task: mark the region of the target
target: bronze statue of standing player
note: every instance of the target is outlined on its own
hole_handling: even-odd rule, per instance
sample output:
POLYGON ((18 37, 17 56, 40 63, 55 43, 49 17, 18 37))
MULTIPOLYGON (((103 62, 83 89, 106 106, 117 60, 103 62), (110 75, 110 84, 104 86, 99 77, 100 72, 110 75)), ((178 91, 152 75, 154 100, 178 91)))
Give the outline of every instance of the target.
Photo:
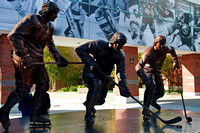
MULTIPOLYGON (((154 107, 159 110, 162 108, 158 105, 156 100, 164 96, 164 86, 162 76, 162 66, 167 54, 169 53, 172 55, 174 64, 173 65, 174 68, 179 68, 179 62, 174 48, 170 46, 165 46, 166 40, 166 39, 164 36, 160 35, 158 35, 154 40, 153 46, 148 48, 144 51, 143 55, 138 63, 135 67, 137 74, 142 80, 146 87, 146 89, 144 95, 144 105, 149 108, 150 104, 154 107)), ((144 120, 149 120, 150 114, 150 112, 144 108, 142 112, 144 120)))
POLYGON ((26 16, 18 23, 16 25, 13 29, 8 35, 8 38, 13 48, 13 62, 15 70, 16 85, 16 89, 15 89, 10 93, 6 102, 2 108, 0 108, 0 121, 6 131, 10 125, 9 114, 11 109, 21 98, 23 99, 29 92, 33 84, 36 84, 36 91, 35 91, 31 114, 30 118, 30 122, 39 123, 50 123, 50 120, 40 115, 39 111, 43 103, 43 100, 49 88, 49 79, 47 71, 44 65, 34 65, 34 62, 44 62, 43 50, 45 46, 52 54, 56 62, 62 63, 57 65, 60 67, 65 67, 68 65, 68 61, 62 56, 56 48, 52 38, 54 30, 53 24, 49 21, 54 21, 57 17, 59 10, 58 6, 52 2, 44 2, 41 9, 39 12, 38 11, 39 15, 30 14, 26 16))
POLYGON ((89 91, 88 91, 86 100, 84 103, 85 107, 86 105, 86 110, 85 121, 87 125, 91 125, 94 123, 95 111, 96 113, 94 106, 96 105, 100 105, 104 104, 108 89, 107 88, 109 82, 105 76, 100 73, 102 72, 108 76, 110 76, 115 64, 117 68, 116 73, 119 79, 119 85, 125 90, 124 92, 120 90, 120 94, 123 96, 128 97, 130 96, 130 91, 128 87, 127 88, 125 69, 125 56, 122 50, 121 51, 122 48, 125 44, 127 40, 126 36, 120 32, 116 32, 108 42, 102 41, 104 40, 99 40, 88 42, 79 46, 75 48, 76 52, 81 59, 84 64, 85 64, 83 72, 83 79, 86 86, 88 87, 89 91))

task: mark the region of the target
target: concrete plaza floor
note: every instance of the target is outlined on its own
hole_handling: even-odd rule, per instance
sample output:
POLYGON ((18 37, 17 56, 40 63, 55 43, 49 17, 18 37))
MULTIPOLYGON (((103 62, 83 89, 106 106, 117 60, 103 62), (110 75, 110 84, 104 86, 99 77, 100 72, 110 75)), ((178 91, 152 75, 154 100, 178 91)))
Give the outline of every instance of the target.
MULTIPOLYGON (((10 115, 11 121, 11 125, 9 128, 9 133, 28 133, 26 132, 35 133, 45 133, 49 132, 54 133, 64 133, 68 132, 73 133, 106 133, 110 132, 115 133, 122 133, 120 132, 129 133, 155 133, 159 132, 164 133, 178 133, 182 132, 195 133, 199 133, 200 115, 200 96, 184 96, 185 103, 187 112, 187 116, 192 118, 192 123, 188 123, 185 118, 183 108, 182 102, 181 95, 166 95, 158 101, 162 108, 160 112, 155 109, 151 107, 152 111, 164 120, 169 120, 178 116, 182 118, 182 121, 177 121, 178 123, 168 125, 155 118, 157 117, 152 116, 149 121, 143 121, 142 113, 142 108, 139 104, 135 102, 127 104, 120 104, 115 101, 116 96, 112 93, 108 93, 105 104, 101 106, 96 106, 97 111, 94 125, 90 128, 87 128, 84 120, 85 110, 83 103, 86 97, 86 93, 66 92, 49 92, 51 101, 50 115, 47 115, 51 121, 51 126, 43 126, 33 127, 28 124, 30 124, 29 117, 21 117, 21 113, 18 109, 18 104, 12 109, 10 115), (176 128, 180 126, 183 128, 176 128)), ((144 89, 140 89, 139 101, 143 102, 143 95, 144 89)), ((3 128, 4 127, 0 126, 0 133, 5 133, 3 128)), ((134 101, 133 99, 130 100, 134 101)))
MULTIPOLYGON (((68 92, 48 92, 50 96, 51 102, 50 114, 59 113, 69 112, 80 111, 85 111, 85 107, 82 103, 85 101, 86 97, 86 93, 68 92)), ((105 104, 100 106, 96 106, 94 107, 98 110, 113 109, 126 109, 130 108, 131 109, 142 108, 139 104, 133 101, 133 103, 125 104, 120 104, 115 101, 115 94, 113 93, 108 93, 105 104)), ((182 95, 166 95, 162 98, 158 100, 158 102, 162 109, 168 109, 183 110, 183 106, 181 96, 182 95)), ((184 96, 184 99, 186 107, 187 113, 190 111, 196 112, 200 112, 200 96, 184 96)), ((17 103, 11 111, 10 116, 11 119, 21 117, 21 113, 18 109, 18 105, 17 103)), ((144 89, 140 89, 139 98, 140 101, 143 102, 143 95, 144 89)))

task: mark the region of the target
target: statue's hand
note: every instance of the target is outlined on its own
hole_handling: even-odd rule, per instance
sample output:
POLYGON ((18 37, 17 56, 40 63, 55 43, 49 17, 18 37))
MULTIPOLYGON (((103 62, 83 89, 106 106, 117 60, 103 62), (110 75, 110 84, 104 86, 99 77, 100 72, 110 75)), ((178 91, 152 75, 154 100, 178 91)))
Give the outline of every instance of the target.
POLYGON ((56 62, 60 63, 58 65, 57 63, 58 67, 67 67, 68 66, 68 62, 63 56, 59 56, 61 57, 57 59, 56 62))
POLYGON ((26 55, 25 56, 21 58, 21 64, 24 69, 28 69, 32 67, 34 64, 34 62, 32 58, 32 57, 28 54, 26 55))

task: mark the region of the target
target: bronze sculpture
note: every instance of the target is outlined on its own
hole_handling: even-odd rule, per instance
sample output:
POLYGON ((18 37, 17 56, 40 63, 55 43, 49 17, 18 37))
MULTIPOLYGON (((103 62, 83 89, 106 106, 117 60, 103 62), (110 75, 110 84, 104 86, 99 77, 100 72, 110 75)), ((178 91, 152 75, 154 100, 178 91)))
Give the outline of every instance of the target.
POLYGON ((105 73, 109 77, 116 63, 117 69, 116 73, 119 79, 119 84, 125 91, 126 92, 120 91, 121 96, 129 97, 130 93, 130 91, 128 87, 127 88, 125 69, 125 56, 122 50, 121 51, 122 48, 125 44, 127 40, 126 36, 120 32, 116 32, 108 42, 102 41, 104 40, 99 40, 88 42, 79 46, 75 48, 76 52, 81 59, 84 64, 85 64, 83 72, 83 79, 86 86, 88 87, 89 91, 88 90, 86 101, 85 100, 84 104, 86 107, 85 121, 87 125, 91 125, 94 123, 95 111, 96 113, 94 106, 96 105, 100 105, 104 104, 108 89, 107 88, 108 82, 107 77, 104 76, 99 73, 101 72, 105 73))
POLYGON ((43 50, 46 46, 53 56, 56 62, 62 63, 57 65, 60 67, 65 67, 68 65, 68 61, 62 56, 56 48, 52 38, 54 30, 53 24, 49 21, 54 21, 57 17, 59 10, 58 6, 52 2, 44 2, 41 9, 39 12, 38 11, 39 15, 30 14, 26 16, 19 22, 16 25, 13 29, 8 35, 8 38, 13 48, 13 62, 15 70, 16 85, 16 89, 15 89, 10 93, 6 102, 2 108, 0 108, 0 121, 6 131, 10 125, 9 114, 12 107, 22 98, 26 96, 29 92, 32 85, 36 83, 36 89, 33 101, 31 114, 30 118, 30 122, 39 123, 50 123, 50 120, 42 116, 40 116, 39 111, 43 102, 43 98, 44 98, 49 88, 49 79, 47 71, 44 64, 42 65, 34 65, 34 62, 43 62, 43 50))
MULTIPOLYGON (((144 105, 149 108, 150 104, 157 109, 160 110, 161 108, 157 103, 157 99, 158 99, 164 96, 164 86, 162 78, 162 66, 167 54, 169 53, 172 55, 174 64, 173 65, 174 68, 179 68, 179 62, 174 48, 170 46, 165 46, 166 40, 165 36, 159 35, 154 39, 153 46, 148 48, 144 51, 143 55, 138 63, 135 67, 137 74, 142 80, 146 87, 146 89, 144 95, 144 105)), ((150 114, 150 112, 144 108, 143 109, 142 114, 144 115, 143 119, 145 120, 149 120, 150 114)))

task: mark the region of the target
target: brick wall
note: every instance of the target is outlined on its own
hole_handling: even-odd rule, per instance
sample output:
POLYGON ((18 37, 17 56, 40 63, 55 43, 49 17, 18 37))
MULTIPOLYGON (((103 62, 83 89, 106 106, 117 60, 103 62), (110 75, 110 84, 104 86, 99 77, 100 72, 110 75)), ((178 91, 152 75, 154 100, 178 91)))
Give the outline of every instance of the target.
POLYGON ((7 98, 11 91, 15 88, 15 84, 14 69, 10 55, 10 51, 12 48, 7 38, 7 36, 6 34, 2 34, 0 37, 0 103, 3 104, 4 104, 7 98))
POLYGON ((187 55, 183 55, 182 58, 182 67, 183 83, 183 87, 184 95, 191 95, 195 96, 196 95, 200 95, 200 70, 199 72, 200 66, 200 54, 189 54, 187 55))
MULTIPOLYGON (((125 54, 126 71, 126 73, 128 86, 130 90, 132 95, 135 96, 139 96, 139 89, 138 82, 138 78, 137 74, 135 70, 135 66, 138 62, 138 51, 137 47, 132 47, 127 46, 123 47, 123 50, 125 54)), ((118 89, 116 89, 116 95, 119 96, 120 94, 118 89)))

